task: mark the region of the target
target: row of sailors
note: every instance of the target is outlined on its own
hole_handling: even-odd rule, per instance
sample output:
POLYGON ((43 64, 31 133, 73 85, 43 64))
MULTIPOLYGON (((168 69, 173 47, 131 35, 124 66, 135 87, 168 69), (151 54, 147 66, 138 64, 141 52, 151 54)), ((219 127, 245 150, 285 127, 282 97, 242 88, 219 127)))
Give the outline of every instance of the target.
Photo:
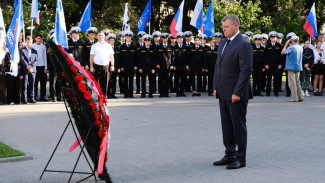
MULTIPOLYGON (((216 62, 218 46, 224 35, 218 32, 214 34, 210 46, 206 46, 206 41, 208 38, 205 34, 199 35, 194 37, 194 43, 191 42, 193 34, 189 31, 183 32, 179 32, 174 38, 171 34, 155 31, 151 36, 142 31, 138 33, 139 42, 134 44, 130 41, 134 35, 130 30, 118 33, 121 41, 115 44, 116 34, 111 34, 108 29, 104 30, 107 41, 113 45, 115 62, 115 70, 112 74, 111 80, 108 88, 107 95, 114 98, 116 91, 116 77, 119 76, 119 84, 121 91, 126 98, 133 97, 133 79, 136 74, 136 93, 140 93, 142 82, 142 97, 145 97, 146 91, 146 77, 148 77, 149 83, 149 98, 157 91, 156 78, 158 72, 158 90, 161 97, 168 97, 169 90, 176 92, 176 96, 185 96, 184 91, 192 91, 194 96, 200 96, 200 91, 205 91, 208 84, 208 94, 212 95, 212 84, 215 62, 216 62), (162 37, 162 43, 159 41, 162 37), (153 39, 153 44, 150 43, 153 39)), ((248 41, 253 40, 255 44, 252 44, 254 52, 253 89, 255 95, 262 95, 260 91, 264 91, 266 86, 266 95, 270 97, 272 78, 273 76, 273 91, 275 96, 278 96, 281 89, 283 69, 285 62, 285 56, 281 55, 283 34, 272 31, 268 34, 254 35, 249 31, 243 34, 248 41)), ((83 66, 89 68, 90 49, 94 42, 97 29, 93 27, 88 29, 86 33, 88 40, 84 43, 78 39, 80 28, 76 27, 70 30, 71 39, 69 41, 69 48, 68 52, 72 54, 76 60, 80 61, 83 66)), ((288 39, 296 34, 290 33, 285 37, 288 39)), ((287 86, 287 95, 289 90, 287 86)))

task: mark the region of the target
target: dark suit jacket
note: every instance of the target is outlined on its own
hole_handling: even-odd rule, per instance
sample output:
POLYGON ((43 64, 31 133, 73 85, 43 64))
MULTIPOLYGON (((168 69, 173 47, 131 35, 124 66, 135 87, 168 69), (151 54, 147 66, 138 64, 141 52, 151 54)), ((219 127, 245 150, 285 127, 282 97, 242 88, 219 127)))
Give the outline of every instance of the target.
POLYGON ((218 52, 217 61, 215 67, 214 80, 213 87, 217 92, 218 97, 222 100, 231 101, 233 93, 234 94, 240 97, 241 100, 249 100, 249 81, 252 70, 253 60, 253 52, 251 44, 239 33, 225 49, 222 54, 223 48, 228 39, 222 40, 218 48, 218 52))
POLYGON ((36 73, 36 67, 38 59, 37 52, 35 49, 31 48, 31 55, 30 57, 28 51, 26 47, 25 47, 21 49, 20 54, 20 61, 22 68, 22 73, 25 74, 29 72, 27 69, 27 66, 30 65, 32 66, 34 72, 36 73))

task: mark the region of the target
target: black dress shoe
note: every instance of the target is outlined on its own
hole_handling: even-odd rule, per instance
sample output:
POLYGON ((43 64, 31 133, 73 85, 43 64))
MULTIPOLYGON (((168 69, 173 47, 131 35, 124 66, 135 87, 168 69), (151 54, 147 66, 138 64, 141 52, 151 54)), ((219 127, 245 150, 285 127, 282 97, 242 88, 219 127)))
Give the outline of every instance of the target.
POLYGON ((151 94, 149 94, 149 98, 153 98, 153 95, 151 94))
POLYGON ((241 162, 237 160, 234 161, 225 168, 230 169, 238 169, 246 166, 246 162, 241 162))
POLYGON ((196 93, 192 93, 192 97, 197 96, 196 93))
POLYGON ((118 98, 114 95, 112 95, 112 98, 114 99, 118 98))
POLYGON ((180 97, 180 96, 177 92, 176 97, 180 97))
POLYGON ((29 100, 29 103, 36 103, 36 100, 29 100))
POLYGON ((27 101, 23 101, 20 103, 24 104, 27 104, 27 101))
POLYGON ((270 93, 266 93, 266 96, 270 96, 270 93))
POLYGON ((197 93, 196 96, 201 96, 201 94, 199 93, 197 93))
POLYGON ((141 98, 145 98, 147 96, 145 95, 141 95, 141 98))
POLYGON ((40 101, 47 102, 48 100, 43 97, 43 98, 40 99, 40 101))
POLYGON ((256 94, 256 96, 265 96, 259 92, 259 93, 256 94))
POLYGON ((276 93, 274 93, 274 96, 279 97, 279 95, 276 91, 276 93))
POLYGON ((233 162, 235 160, 232 158, 223 157, 222 159, 213 163, 214 166, 218 166, 227 165, 233 162))
POLYGON ((103 180, 107 183, 112 183, 112 181, 108 173, 104 173, 102 174, 98 174, 98 177, 102 180, 103 180))
POLYGON ((212 94, 210 93, 208 93, 208 96, 212 96, 212 94))

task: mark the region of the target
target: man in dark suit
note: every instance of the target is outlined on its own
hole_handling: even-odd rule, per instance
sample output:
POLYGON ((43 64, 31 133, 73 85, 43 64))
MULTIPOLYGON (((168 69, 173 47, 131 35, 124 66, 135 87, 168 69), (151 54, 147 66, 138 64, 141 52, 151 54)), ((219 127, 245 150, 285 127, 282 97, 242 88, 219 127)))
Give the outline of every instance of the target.
POLYGON ((27 36, 25 40, 26 45, 25 47, 21 49, 20 55, 22 68, 23 82, 23 90, 21 98, 23 100, 21 100, 23 104, 27 104, 27 101, 31 103, 36 103, 34 93, 34 87, 36 75, 36 67, 38 59, 37 52, 36 50, 31 47, 32 45, 32 40, 31 36, 27 36))
POLYGON ((252 70, 253 60, 253 52, 251 44, 245 39, 239 31, 239 24, 240 26, 239 18, 235 15, 227 15, 222 20, 223 31, 226 38, 219 44, 217 60, 215 67, 213 86, 214 89, 213 94, 216 98, 219 98, 219 102, 223 135, 223 142, 226 148, 224 157, 219 161, 214 162, 213 165, 217 166, 222 165, 227 165, 227 169, 234 169, 241 168, 246 166, 246 158, 247 136, 246 119, 247 107, 249 96, 249 81, 252 70))

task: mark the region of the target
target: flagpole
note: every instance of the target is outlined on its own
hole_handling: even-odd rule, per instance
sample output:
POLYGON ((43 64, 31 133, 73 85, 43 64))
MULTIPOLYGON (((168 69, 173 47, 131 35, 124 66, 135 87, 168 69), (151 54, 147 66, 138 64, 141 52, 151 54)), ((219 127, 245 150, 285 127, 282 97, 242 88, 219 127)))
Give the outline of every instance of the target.
POLYGON ((33 31, 33 20, 32 18, 31 27, 31 37, 34 38, 32 37, 33 31))
POLYGON ((25 25, 23 28, 23 42, 25 42, 25 25))
POLYGON ((149 22, 149 36, 150 34, 150 26, 151 22, 149 22))

